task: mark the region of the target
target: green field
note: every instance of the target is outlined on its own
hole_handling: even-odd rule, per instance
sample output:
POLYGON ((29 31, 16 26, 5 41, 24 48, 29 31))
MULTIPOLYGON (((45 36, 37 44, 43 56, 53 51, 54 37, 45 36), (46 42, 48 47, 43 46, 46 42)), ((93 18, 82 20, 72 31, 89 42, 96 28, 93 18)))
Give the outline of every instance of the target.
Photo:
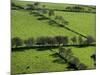
MULTIPOLYGON (((60 71, 64 71, 69 70, 65 67, 67 67, 67 64, 59 63, 62 62, 63 62, 63 61, 56 57, 53 57, 53 55, 54 53, 48 49, 43 51, 40 51, 36 49, 28 49, 30 50, 26 50, 21 52, 22 51, 16 52, 12 52, 12 65, 11 63, 12 67, 11 66, 12 70, 12 74, 16 74, 27 73, 32 73, 36 72, 34 73, 41 72, 49 72, 60 71), (60 62, 53 62, 55 60, 60 60, 60 62), (31 68, 27 69, 28 65, 29 67, 31 68)), ((89 47, 85 48, 86 49, 82 48, 81 49, 79 48, 75 48, 73 47, 72 49, 75 56, 79 57, 79 58, 81 62, 86 64, 87 65, 89 69, 93 69, 94 68, 93 61, 90 57, 94 52, 95 54, 95 47, 91 47, 93 48, 89 47)), ((55 50, 54 48, 53 50, 55 50)))
MULTIPOLYGON (((26 49, 14 51, 12 51, 12 56, 11 54, 12 60, 11 66, 12 72, 11 70, 12 75, 25 73, 29 73, 46 72, 64 71, 70 70, 67 68, 66 68, 68 65, 64 63, 60 63, 64 61, 61 58, 53 56, 54 52, 52 51, 57 51, 58 53, 58 48, 50 50, 51 49, 38 50, 38 48, 36 49, 26 49), (57 60, 57 62, 53 62, 56 60, 57 60)), ((11 10, 12 25, 11 28, 12 38, 15 37, 19 37, 24 40, 31 37, 34 37, 35 39, 42 36, 52 36, 52 37, 61 35, 62 36, 68 36, 69 38, 69 39, 74 36, 76 36, 78 37, 79 35, 71 31, 55 25, 52 25, 48 24, 48 20, 38 20, 39 16, 31 15, 30 16, 30 11, 22 10, 11 10)), ((85 13, 79 12, 81 13, 75 12, 71 12, 55 11, 55 14, 61 16, 63 16, 65 20, 67 20, 69 23, 69 25, 65 27, 67 27, 81 34, 86 36, 90 35, 94 37, 92 38, 96 38, 95 35, 95 24, 96 24, 95 20, 96 14, 92 13, 85 13)), ((72 48, 72 52, 74 53, 74 56, 78 57, 81 63, 84 63, 87 67, 88 65, 88 69, 95 69, 94 62, 90 57, 91 55, 95 53, 96 49, 96 47, 95 46, 83 47, 82 48, 74 47, 71 46, 70 48, 72 48)), ((47 3, 40 3, 44 5, 44 4, 47 6, 45 7, 51 9, 53 8, 58 9, 56 8, 61 9, 65 8, 65 6, 71 6, 73 5, 62 4, 56 5, 58 4, 47 3)), ((15 2, 15 0, 12 0, 17 4, 23 6, 23 7, 32 2, 15 2)), ((70 47, 66 47, 64 48, 68 48, 70 47)))

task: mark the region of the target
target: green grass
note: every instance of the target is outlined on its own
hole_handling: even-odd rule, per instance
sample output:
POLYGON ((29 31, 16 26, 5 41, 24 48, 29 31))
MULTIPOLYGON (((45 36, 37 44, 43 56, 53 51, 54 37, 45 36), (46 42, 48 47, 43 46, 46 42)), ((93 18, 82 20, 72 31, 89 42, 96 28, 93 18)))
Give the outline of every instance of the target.
POLYGON ((81 63, 83 63, 88 66, 89 69, 95 68, 93 60, 90 58, 91 55, 95 53, 96 49, 95 47, 90 47, 82 48, 78 48, 72 47, 72 50, 76 57, 78 57, 80 59, 81 63))
POLYGON ((74 36, 77 35, 72 32, 63 28, 62 28, 55 26, 49 25, 47 21, 41 21, 37 20, 37 17, 33 17, 35 16, 29 14, 29 12, 22 11, 18 11, 14 10, 13 12, 12 10, 12 37, 15 37, 16 36, 21 38, 24 39, 31 37, 35 37, 34 38, 41 36, 54 36, 59 35, 70 36, 74 36))
POLYGON ((71 29, 81 33, 82 34, 86 36, 90 35, 94 37, 95 39, 96 34, 95 33, 96 29, 95 31, 96 27, 96 14, 88 13, 82 13, 68 12, 56 12, 56 15, 63 16, 65 20, 67 20, 69 23, 68 27, 71 28, 71 29))
MULTIPOLYGON (((59 62, 57 63, 52 62, 57 59, 59 58, 57 57, 53 57, 52 54, 54 54, 52 51, 48 50, 49 49, 43 51, 39 51, 36 49, 29 49, 31 50, 27 50, 20 52, 22 51, 16 52, 12 52, 12 74, 17 74, 26 73, 30 73, 45 72, 51 72, 58 71, 62 71, 69 70, 65 67, 67 67, 67 64, 60 64, 59 62), (27 69, 27 66, 31 67, 27 69)), ((74 56, 78 57, 80 59, 81 63, 83 63, 88 66, 88 69, 92 69, 95 68, 93 64, 94 63, 92 59, 90 57, 94 52, 95 54, 95 47, 78 48, 72 47, 71 47, 74 54, 74 56)), ((61 60, 59 61, 64 61, 62 60, 61 60)), ((55 50, 54 48, 53 50, 55 50)), ((56 50, 58 50, 57 48, 56 50)))
MULTIPOLYGON (((60 26, 58 30, 58 27, 50 25, 49 25, 47 21, 43 20, 45 21, 40 21, 36 19, 38 18, 34 16, 29 14, 29 12, 24 11, 20 11, 14 10, 12 12, 12 36, 15 37, 15 36, 20 37, 24 39, 30 37, 48 36, 62 35, 69 36, 76 36, 74 35, 78 36, 76 34, 70 31, 63 28, 60 28, 60 26)), ((81 13, 65 12, 56 12, 56 15, 63 16, 64 16, 64 17, 69 23, 70 24, 66 26, 73 30, 78 32, 86 36, 91 35, 95 38, 95 30, 96 32, 95 27, 96 29, 95 24, 95 14, 85 13, 81 13)))
POLYGON ((16 74, 21 73, 28 73, 39 72, 43 72, 58 71, 64 71, 66 68, 66 64, 53 63, 54 59, 55 60, 57 59, 52 56, 53 53, 49 50, 42 51, 38 51, 34 49, 29 49, 31 50, 28 50, 20 52, 21 51, 17 52, 12 52, 12 74, 14 74, 18 73, 16 74), (30 68, 28 69, 25 68, 28 66, 30 66, 30 68))
MULTIPOLYGON (((65 67, 67 67, 67 64, 56 63, 52 62, 57 59, 58 58, 56 58, 50 55, 55 54, 52 51, 48 50, 49 49, 43 51, 39 51, 36 49, 28 49, 30 50, 25 49, 24 51, 16 51, 12 52, 12 62, 11 64, 12 74, 25 73, 30 73, 43 72, 47 72, 62 71, 69 70, 65 67), (30 67, 27 69, 28 65, 30 67)), ((54 25, 49 25, 46 19, 42 21, 36 19, 39 17, 32 15, 30 15, 28 11, 18 10, 12 10, 12 29, 11 34, 12 32, 12 37, 19 37, 23 39, 26 39, 30 37, 34 37, 35 38, 43 36, 55 36, 59 35, 68 36, 69 38, 74 36, 78 36, 78 35, 70 31, 60 27, 58 27, 54 25)), ((54 13, 59 16, 63 16, 69 23, 68 27, 71 29, 80 33, 87 36, 90 35, 92 35, 95 39, 95 19, 96 15, 91 13, 84 13, 66 12, 57 11, 54 13)), ((87 47, 81 48, 71 47, 74 54, 74 56, 78 57, 80 59, 80 63, 81 62, 88 66, 88 69, 92 69, 95 68, 93 60, 89 57, 94 53, 95 53, 96 49, 95 47, 87 47)), ((40 3, 44 5, 45 4, 47 8, 56 8, 61 9, 65 7, 65 5, 63 4, 60 5, 48 3, 40 3)), ((15 2, 22 5, 23 6, 25 6, 29 2, 15 2)), ((52 49, 57 51, 59 49, 52 49)), ((66 5, 67 7, 67 4, 66 5)))

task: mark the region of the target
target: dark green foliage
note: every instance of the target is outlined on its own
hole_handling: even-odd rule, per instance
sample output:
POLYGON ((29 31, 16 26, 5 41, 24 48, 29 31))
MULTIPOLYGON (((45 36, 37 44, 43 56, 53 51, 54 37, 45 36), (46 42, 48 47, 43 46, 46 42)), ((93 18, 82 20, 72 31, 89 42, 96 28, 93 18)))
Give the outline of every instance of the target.
POLYGON ((68 25, 68 21, 67 21, 61 16, 55 16, 55 21, 60 24, 63 25, 68 25))
POLYGON ((29 38, 23 42, 26 44, 24 45, 29 46, 33 46, 33 45, 35 42, 34 38, 29 38))
POLYGON ((11 9, 14 10, 24 9, 22 6, 18 5, 17 5, 13 2, 11 2, 11 9))
POLYGON ((13 37, 11 43, 12 41, 12 47, 16 46, 14 47, 16 47, 24 45, 23 44, 23 40, 18 37, 14 37, 14 39, 13 37))
POLYGON ((88 36, 86 40, 85 39, 84 44, 88 45, 93 43, 94 42, 95 42, 94 38, 92 36, 88 36))
POLYGON ((81 63, 80 63, 78 67, 78 70, 86 70, 87 68, 87 66, 85 64, 81 63))
POLYGON ((78 38, 79 45, 82 45, 83 43, 83 39, 80 35, 78 38))
POLYGON ((23 9, 29 10, 31 10, 35 9, 34 5, 30 4, 27 4, 27 7, 23 9))
POLYGON ((39 6, 41 4, 38 2, 34 2, 35 7, 36 6, 39 6))
POLYGON ((65 57, 68 61, 69 60, 73 57, 72 49, 70 48, 68 48, 66 49, 64 55, 65 53, 65 57))
POLYGON ((69 58, 69 62, 70 64, 75 66, 76 68, 78 66, 80 62, 78 58, 76 57, 72 57, 70 60, 69 58))
POLYGON ((56 39, 58 44, 61 45, 59 44, 67 45, 68 43, 68 37, 66 36, 55 36, 55 40, 56 39))
POLYGON ((84 12, 84 8, 83 7, 79 5, 74 5, 76 6, 66 7, 67 12, 68 11, 79 12, 84 12))
POLYGON ((75 36, 71 38, 71 40, 73 43, 73 45, 77 44, 77 37, 75 36))
POLYGON ((72 11, 81 12, 79 11, 84 11, 84 8, 78 5, 72 7, 72 11))
POLYGON ((95 61, 96 61, 96 54, 94 54, 90 57, 95 61))
POLYGON ((96 53, 94 54, 92 54, 91 57, 94 61, 94 65, 96 65, 96 53))
POLYGON ((62 47, 60 47, 59 50, 59 54, 63 56, 64 56, 65 51, 66 49, 62 47))
POLYGON ((54 10, 48 10, 48 15, 50 16, 54 16, 55 14, 54 10))
POLYGON ((42 45, 55 45, 56 43, 56 39, 51 37, 39 37, 39 39, 38 37, 36 41, 37 43, 35 44, 42 45))

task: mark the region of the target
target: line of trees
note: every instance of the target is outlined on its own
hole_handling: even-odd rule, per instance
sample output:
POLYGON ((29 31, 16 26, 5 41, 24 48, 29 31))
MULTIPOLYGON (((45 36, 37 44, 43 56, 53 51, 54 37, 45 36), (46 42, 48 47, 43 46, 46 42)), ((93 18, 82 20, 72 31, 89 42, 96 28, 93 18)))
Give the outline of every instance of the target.
POLYGON ((59 55, 61 55, 65 60, 66 58, 65 62, 67 59, 68 64, 70 65, 67 67, 75 70, 82 70, 87 69, 87 66, 85 64, 81 63, 79 59, 73 55, 72 49, 71 48, 67 48, 67 49, 63 47, 60 47, 59 50, 59 55))
POLYGON ((13 2, 11 2, 11 9, 14 10, 24 9, 25 8, 21 6, 16 4, 13 2))
POLYGON ((65 8, 65 11, 76 12, 84 12, 91 13, 95 13, 96 8, 91 6, 89 6, 91 7, 87 6, 75 5, 74 6, 70 6, 65 8))
POLYGON ((60 44, 67 45, 68 43, 68 37, 66 36, 56 36, 54 37, 38 37, 37 39, 31 38, 26 39, 28 40, 23 40, 18 37, 16 37, 12 38, 12 42, 11 40, 12 44, 12 47, 17 47, 25 45, 25 46, 30 47, 28 46, 39 45, 47 45, 51 46, 58 45, 62 45, 60 44))
POLYGON ((72 45, 89 45, 95 42, 94 38, 92 36, 88 36, 87 39, 84 40, 83 37, 80 36, 78 37, 75 36, 69 39, 69 37, 67 36, 59 36, 51 37, 48 36, 44 37, 39 37, 36 39, 35 39, 32 37, 25 40, 20 39, 22 38, 16 37, 12 38, 12 42, 11 40, 12 44, 12 47, 24 46, 28 46, 29 48, 29 46, 40 45, 45 45, 46 46, 47 45, 52 46, 56 45, 59 46, 64 45, 62 46, 66 45, 65 46, 72 42, 71 46, 72 45))
POLYGON ((33 10, 31 11, 31 15, 33 13, 34 14, 34 12, 39 14, 38 15, 45 15, 46 16, 47 15, 49 18, 52 18, 53 16, 54 20, 50 20, 48 22, 50 25, 55 24, 55 22, 63 26, 68 25, 68 21, 65 20, 64 17, 61 16, 55 15, 55 11, 53 9, 47 9, 45 5, 42 5, 39 2, 36 2, 34 4, 28 4, 26 8, 27 10, 33 10), (33 12, 33 11, 35 11, 33 12), (56 21, 54 22, 54 21, 56 21))

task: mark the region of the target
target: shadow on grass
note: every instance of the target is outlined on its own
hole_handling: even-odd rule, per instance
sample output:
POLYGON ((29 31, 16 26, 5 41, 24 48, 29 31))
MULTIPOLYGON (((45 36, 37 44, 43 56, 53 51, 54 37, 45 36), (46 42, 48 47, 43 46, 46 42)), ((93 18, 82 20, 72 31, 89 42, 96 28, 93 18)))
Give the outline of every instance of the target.
POLYGON ((54 49, 58 47, 59 46, 34 46, 32 47, 23 47, 11 48, 13 52, 14 51, 23 51, 31 49, 36 49, 38 51, 42 51, 54 49))
POLYGON ((58 53, 55 53, 50 55, 51 56, 54 58, 56 59, 51 62, 61 64, 66 64, 66 62, 59 57, 58 53))
MULTIPOLYGON (((27 47, 23 47, 11 48, 13 52, 14 51, 23 51, 31 49, 37 49, 35 50, 40 51, 50 50, 54 49, 59 48, 59 45, 55 46, 37 46, 27 47)), ((97 45, 95 44, 91 44, 89 45, 63 45, 63 47, 75 47, 79 48, 90 47, 95 47, 97 45)))
POLYGON ((70 28, 58 23, 54 20, 53 20, 50 18, 45 16, 38 13, 35 13, 34 16, 38 16, 42 17, 37 19, 40 20, 49 20, 55 23, 57 27, 61 27, 72 32, 85 38, 88 38, 86 36, 74 30, 70 29, 70 28))

